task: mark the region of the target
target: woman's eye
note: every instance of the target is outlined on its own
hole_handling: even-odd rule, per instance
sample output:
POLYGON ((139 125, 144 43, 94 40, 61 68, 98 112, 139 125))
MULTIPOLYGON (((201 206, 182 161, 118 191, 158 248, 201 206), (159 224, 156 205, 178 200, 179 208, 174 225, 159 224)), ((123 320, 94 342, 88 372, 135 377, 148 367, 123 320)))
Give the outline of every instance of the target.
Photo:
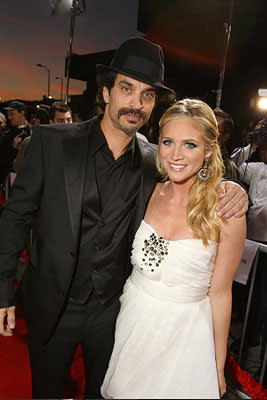
POLYGON ((190 148, 195 148, 196 146, 196 144, 189 142, 187 142, 186 145, 186 147, 192 149, 190 148))
POLYGON ((162 142, 163 144, 167 146, 171 144, 172 142, 172 141, 168 139, 164 139, 162 142))

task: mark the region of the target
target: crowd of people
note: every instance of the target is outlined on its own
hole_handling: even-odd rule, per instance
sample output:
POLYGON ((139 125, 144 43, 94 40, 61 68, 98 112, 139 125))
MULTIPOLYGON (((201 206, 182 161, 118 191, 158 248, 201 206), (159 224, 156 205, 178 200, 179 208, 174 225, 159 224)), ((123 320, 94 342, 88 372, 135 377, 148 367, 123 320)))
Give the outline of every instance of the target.
POLYGON ((16 174, 9 199, 3 208, 0 219, 0 324, 0 335, 11 336, 14 330, 16 299, 20 302, 28 328, 28 344, 31 363, 33 398, 62 398, 76 347, 82 345, 86 379, 85 398, 221 398, 226 391, 224 371, 231 314, 232 283, 242 255, 246 232, 246 215, 248 211, 248 238, 266 243, 267 206, 266 201, 266 122, 261 120, 249 138, 249 145, 244 148, 233 149, 234 123, 229 114, 219 109, 212 110, 205 102, 197 99, 185 99, 175 102, 160 118, 158 147, 138 132, 148 122, 153 110, 163 96, 174 92, 164 84, 164 61, 161 47, 142 38, 132 38, 122 44, 109 65, 97 65, 99 103, 103 112, 89 120, 73 124, 71 109, 63 103, 56 102, 49 107, 41 104, 30 122, 23 102, 12 101, 0 115, 0 183, 4 186, 10 173, 16 174), (30 260, 15 297, 13 286, 18 258, 24 248, 30 230, 37 220, 34 242, 30 250, 30 260), (247 184, 251 205, 248 210, 248 197, 240 182, 247 184), (250 157, 257 152, 259 158, 251 162, 250 157))

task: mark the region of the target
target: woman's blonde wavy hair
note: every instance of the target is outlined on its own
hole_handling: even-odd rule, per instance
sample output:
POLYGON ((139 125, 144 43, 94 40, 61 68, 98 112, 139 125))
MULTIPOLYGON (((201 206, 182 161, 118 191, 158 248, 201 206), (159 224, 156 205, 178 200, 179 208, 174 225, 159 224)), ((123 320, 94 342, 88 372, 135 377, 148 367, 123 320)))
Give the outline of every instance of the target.
POLYGON ((170 120, 185 118, 191 118, 197 121, 203 129, 205 144, 207 150, 213 150, 208 162, 208 167, 210 171, 210 178, 206 181, 202 181, 197 178, 192 185, 189 192, 189 197, 187 207, 187 223, 190 231, 194 238, 201 239, 206 247, 210 241, 218 242, 220 230, 217 221, 217 217, 215 208, 218 200, 217 188, 223 175, 223 163, 220 148, 218 142, 219 135, 217 122, 214 114, 212 110, 207 104, 200 100, 196 99, 185 99, 177 102, 166 111, 159 122, 160 131, 158 152, 156 161, 158 169, 164 181, 168 179, 166 171, 162 169, 159 157, 160 148, 162 141, 162 134, 163 128, 170 120))

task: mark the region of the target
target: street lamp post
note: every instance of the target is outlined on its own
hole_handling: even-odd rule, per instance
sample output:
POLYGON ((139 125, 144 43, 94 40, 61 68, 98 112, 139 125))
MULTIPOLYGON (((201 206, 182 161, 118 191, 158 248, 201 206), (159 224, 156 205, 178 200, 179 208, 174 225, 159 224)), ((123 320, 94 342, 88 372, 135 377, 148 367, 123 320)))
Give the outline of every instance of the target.
POLYGON ((63 78, 61 77, 57 77, 54 79, 58 80, 58 78, 61 82, 61 100, 63 100, 63 78))
POLYGON ((48 99, 50 96, 50 69, 44 65, 42 64, 36 64, 36 66, 43 68, 45 68, 47 70, 48 74, 48 99))
POLYGON ((69 42, 69 46, 67 56, 67 62, 65 74, 66 78, 66 87, 65 100, 64 100, 67 105, 68 101, 69 87, 70 71, 70 63, 72 52, 72 46, 74 33, 75 23, 75 18, 85 12, 86 6, 86 0, 55 0, 55 5, 51 14, 53 16, 64 14, 70 11, 70 23, 69 42))
POLYGON ((227 58, 228 50, 230 39, 232 25, 232 21, 234 5, 234 0, 231 0, 230 8, 229 13, 229 22, 224 23, 225 31, 225 44, 223 57, 222 62, 219 79, 219 86, 217 91, 216 102, 216 108, 220 108, 221 101, 222 95, 223 85, 227 58))

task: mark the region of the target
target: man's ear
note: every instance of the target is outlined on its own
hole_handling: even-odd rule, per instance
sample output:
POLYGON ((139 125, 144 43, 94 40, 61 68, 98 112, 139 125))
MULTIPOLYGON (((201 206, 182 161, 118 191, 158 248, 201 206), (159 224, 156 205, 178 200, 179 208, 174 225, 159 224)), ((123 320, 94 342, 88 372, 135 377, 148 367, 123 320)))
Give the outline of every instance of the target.
POLYGON ((107 87, 105 85, 102 90, 102 92, 103 98, 106 104, 110 103, 109 102, 109 91, 107 87))

